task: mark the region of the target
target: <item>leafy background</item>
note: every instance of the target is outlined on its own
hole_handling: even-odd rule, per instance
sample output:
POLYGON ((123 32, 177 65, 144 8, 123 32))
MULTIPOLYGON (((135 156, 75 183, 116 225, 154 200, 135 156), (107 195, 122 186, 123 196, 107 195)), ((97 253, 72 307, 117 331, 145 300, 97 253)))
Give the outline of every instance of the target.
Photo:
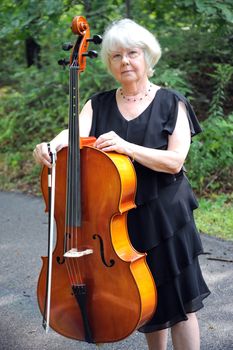
MULTIPOLYGON (((1 55, 0 66, 1 73, 0 90, 0 145, 0 189, 5 190, 18 190, 36 194, 40 193, 38 177, 41 169, 34 164, 31 153, 37 143, 49 140, 62 129, 67 127, 68 117, 68 70, 58 66, 57 61, 61 58, 68 58, 69 54, 61 50, 61 45, 65 42, 74 42, 75 38, 70 29, 72 18, 76 15, 81 15, 87 18, 92 34, 102 34, 105 28, 111 21, 125 17, 130 17, 147 28, 156 35, 162 47, 163 55, 157 66, 152 82, 178 90, 189 98, 205 131, 194 139, 186 164, 189 178, 196 193, 202 199, 200 203, 208 204, 212 197, 219 206, 232 204, 233 146, 233 57, 232 53, 233 35, 233 5, 231 0, 220 1, 204 0, 124 0, 86 0, 81 1, 63 0, 16 0, 10 1, 2 0, 0 6, 0 19, 1 23, 0 34, 1 55), (225 200, 216 200, 215 195, 219 196, 225 200), (34 51, 29 44, 34 44, 34 51)), ((87 68, 81 77, 81 105, 95 92, 115 87, 115 82, 106 72, 101 62, 97 59, 88 61, 87 68)))

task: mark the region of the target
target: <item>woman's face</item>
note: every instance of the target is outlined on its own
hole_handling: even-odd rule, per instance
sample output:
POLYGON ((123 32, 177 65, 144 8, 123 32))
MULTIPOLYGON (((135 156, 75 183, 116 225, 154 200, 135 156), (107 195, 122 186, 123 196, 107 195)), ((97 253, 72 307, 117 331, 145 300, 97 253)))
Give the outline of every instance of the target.
POLYGON ((147 69, 143 51, 141 48, 137 48, 125 49, 119 48, 115 50, 117 51, 112 51, 109 57, 110 68, 111 72, 117 81, 119 81, 122 85, 137 82, 143 80, 147 78, 147 69))

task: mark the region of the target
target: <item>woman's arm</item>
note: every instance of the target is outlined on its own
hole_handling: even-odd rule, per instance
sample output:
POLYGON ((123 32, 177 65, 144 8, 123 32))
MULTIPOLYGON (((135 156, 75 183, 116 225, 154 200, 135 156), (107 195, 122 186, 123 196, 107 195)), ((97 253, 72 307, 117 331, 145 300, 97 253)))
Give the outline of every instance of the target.
POLYGON ((99 137, 96 142, 96 147, 105 151, 114 151, 125 154, 136 160, 136 161, 149 168, 156 171, 174 174, 179 172, 183 165, 189 150, 191 139, 190 129, 185 105, 181 102, 179 102, 177 121, 173 134, 169 135, 168 146, 168 150, 159 150, 145 147, 130 143, 121 138, 113 132, 107 133, 99 137))

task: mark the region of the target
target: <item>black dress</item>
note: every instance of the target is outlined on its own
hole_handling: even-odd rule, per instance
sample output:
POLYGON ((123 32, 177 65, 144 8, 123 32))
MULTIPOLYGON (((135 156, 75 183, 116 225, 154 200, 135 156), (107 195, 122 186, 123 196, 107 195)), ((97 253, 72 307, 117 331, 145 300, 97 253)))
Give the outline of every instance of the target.
MULTIPOLYGON (((195 312, 203 307, 202 300, 210 294, 209 290, 202 276, 198 260, 198 256, 203 250, 199 235, 193 217, 193 210, 199 206, 183 170, 175 175, 158 172, 149 169, 134 161, 137 178, 136 209, 129 210, 128 217, 128 229, 131 241, 134 247, 139 251, 147 253, 147 262, 154 277, 158 294, 158 303, 156 312, 150 321, 138 330, 145 333, 170 327, 180 321, 187 320, 187 313, 195 312)), ((96 94, 92 97, 93 121, 90 135, 98 137, 102 134, 113 130, 121 137, 130 142, 147 147, 166 150, 168 143, 168 135, 172 134, 176 124, 178 108, 178 102, 181 101, 185 103, 192 137, 201 131, 199 124, 191 106, 184 96, 172 90, 161 88, 157 92, 153 100, 143 113, 133 120, 128 121, 121 115, 116 102, 116 90, 96 94)))

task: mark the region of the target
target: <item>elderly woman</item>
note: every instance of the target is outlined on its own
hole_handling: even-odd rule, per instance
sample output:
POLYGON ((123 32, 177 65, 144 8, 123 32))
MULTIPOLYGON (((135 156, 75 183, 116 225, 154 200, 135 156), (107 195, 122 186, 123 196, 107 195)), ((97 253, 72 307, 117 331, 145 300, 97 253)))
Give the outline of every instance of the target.
MULTIPOLYGON (((138 251, 147 252, 147 261, 156 283, 158 295, 158 307, 152 319, 138 330, 146 334, 149 350, 162 350, 167 348, 168 329, 170 327, 174 349, 196 350, 200 349, 199 328, 195 312, 203 307, 202 300, 210 294, 202 275, 197 257, 203 250, 199 235, 193 217, 193 210, 197 208, 197 203, 189 183, 184 173, 183 166, 190 147, 191 137, 200 132, 200 127, 191 106, 187 100, 177 92, 153 84, 148 80, 153 74, 153 68, 161 56, 161 50, 158 42, 151 33, 131 20, 124 19, 112 24, 105 32, 102 45, 102 58, 109 71, 120 85, 117 89, 95 94, 85 105, 80 115, 80 136, 96 136, 95 147, 106 152, 114 151, 131 157, 136 171, 138 186, 136 196, 137 208, 128 212, 128 229, 132 244, 138 251)), ((50 159, 46 143, 41 143, 33 150, 36 162, 50 166, 50 159)), ((50 142, 57 151, 68 144, 68 133, 65 129, 50 142)))

